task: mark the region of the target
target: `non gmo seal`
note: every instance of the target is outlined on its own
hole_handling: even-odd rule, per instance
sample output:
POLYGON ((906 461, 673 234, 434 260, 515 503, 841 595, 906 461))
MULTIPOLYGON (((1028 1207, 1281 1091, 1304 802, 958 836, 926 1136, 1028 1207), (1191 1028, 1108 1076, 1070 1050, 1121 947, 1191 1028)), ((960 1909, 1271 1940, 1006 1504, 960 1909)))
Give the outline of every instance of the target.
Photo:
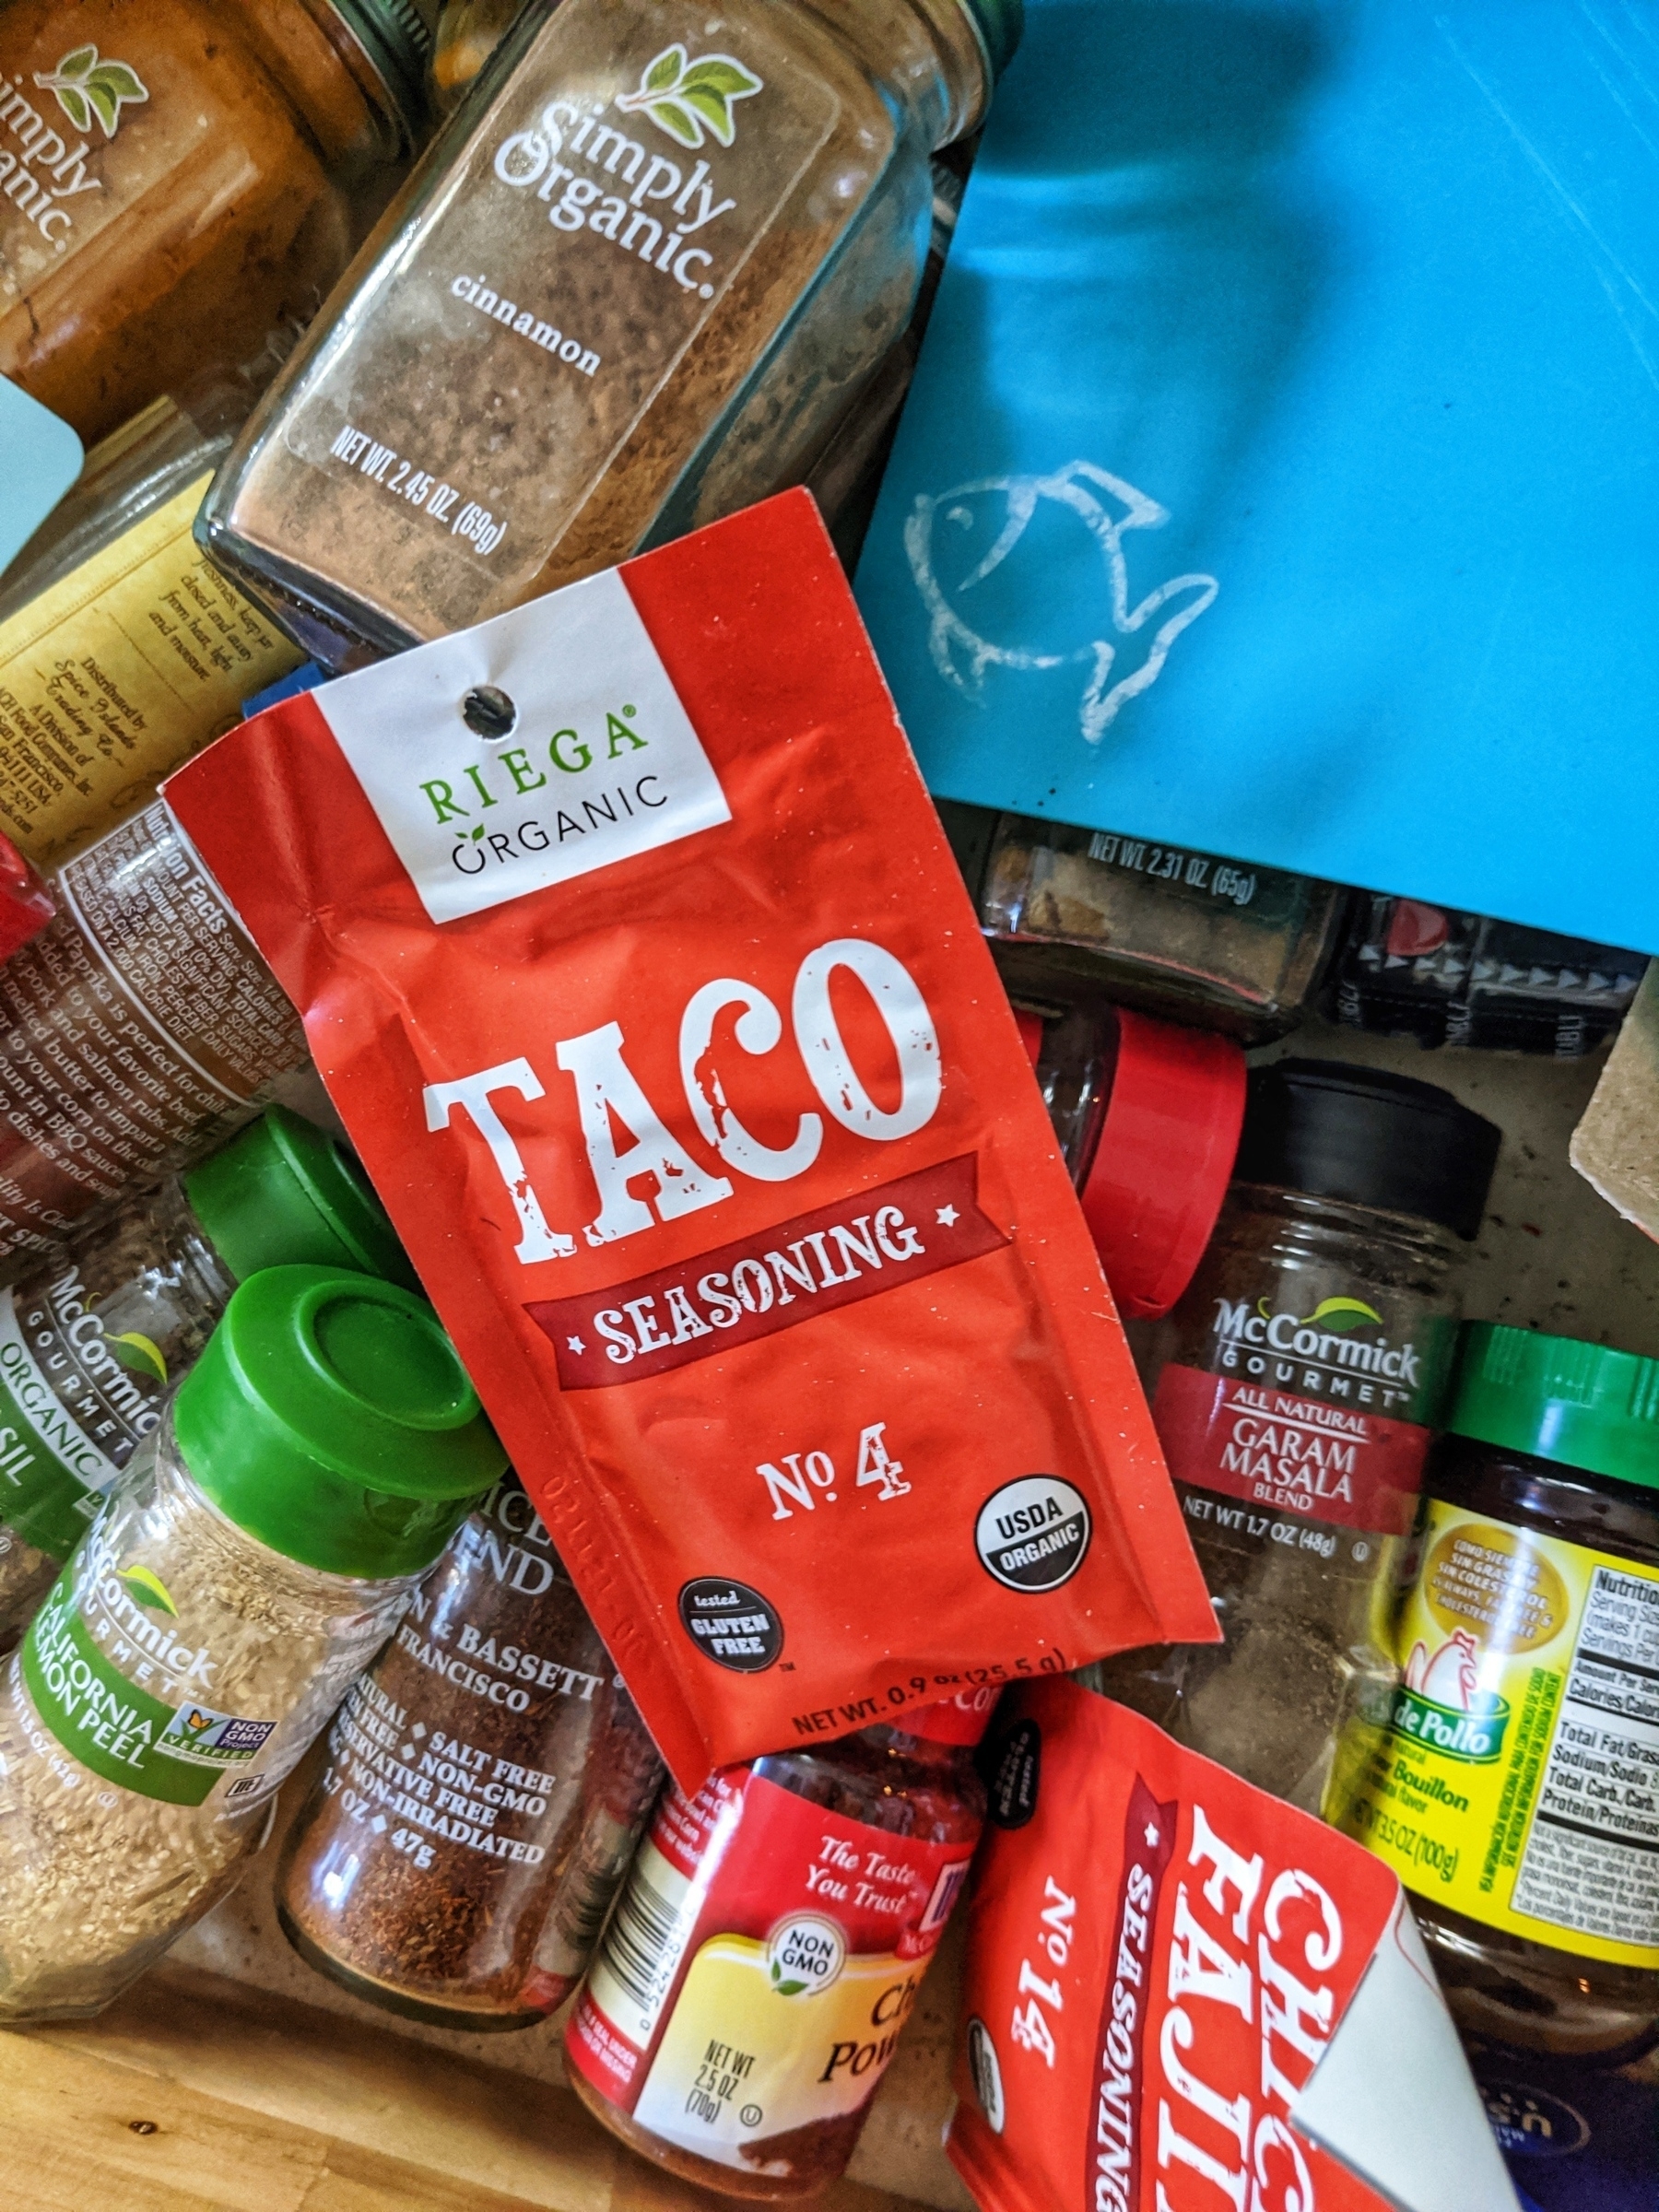
POLYGON ((783 1626, 777 1609, 759 1592, 737 1581, 703 1576, 683 1585, 678 1601, 681 1622, 698 1648, 713 1663, 735 1671, 755 1674, 771 1666, 783 1646, 783 1626))
POLYGON ((1087 1553, 1091 1535, 1091 1521, 1086 1501, 1075 1487, 1054 1475, 1032 1475, 1004 1486, 989 1498, 980 1511, 975 1526, 975 1545, 982 1565, 1003 1585, 1019 1591, 1041 1594, 1062 1585, 1075 1574, 1087 1553))

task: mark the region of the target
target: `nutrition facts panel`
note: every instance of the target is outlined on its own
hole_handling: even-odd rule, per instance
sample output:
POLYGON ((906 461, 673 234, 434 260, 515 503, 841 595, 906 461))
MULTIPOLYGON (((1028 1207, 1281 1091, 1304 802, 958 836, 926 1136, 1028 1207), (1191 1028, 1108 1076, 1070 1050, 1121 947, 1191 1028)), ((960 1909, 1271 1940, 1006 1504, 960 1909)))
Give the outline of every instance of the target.
POLYGON ((1593 1574, 1569 1681, 1512 1901, 1515 1912, 1612 1941, 1652 1947, 1659 1917, 1659 1579, 1597 1565, 1593 1574))

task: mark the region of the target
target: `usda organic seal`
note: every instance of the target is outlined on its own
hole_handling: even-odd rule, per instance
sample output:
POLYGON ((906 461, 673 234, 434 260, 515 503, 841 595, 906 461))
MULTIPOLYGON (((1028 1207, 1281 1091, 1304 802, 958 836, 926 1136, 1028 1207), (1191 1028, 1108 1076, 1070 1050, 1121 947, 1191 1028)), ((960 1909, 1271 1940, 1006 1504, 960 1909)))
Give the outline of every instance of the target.
POLYGON ((1003 1486, 989 1498, 980 1511, 975 1526, 975 1545, 981 1563, 994 1579, 1010 1589, 1031 1593, 1048 1592, 1068 1582, 1081 1565, 1091 1538, 1091 1520, 1086 1500, 1075 1487, 1054 1475, 1033 1475, 1003 1486))

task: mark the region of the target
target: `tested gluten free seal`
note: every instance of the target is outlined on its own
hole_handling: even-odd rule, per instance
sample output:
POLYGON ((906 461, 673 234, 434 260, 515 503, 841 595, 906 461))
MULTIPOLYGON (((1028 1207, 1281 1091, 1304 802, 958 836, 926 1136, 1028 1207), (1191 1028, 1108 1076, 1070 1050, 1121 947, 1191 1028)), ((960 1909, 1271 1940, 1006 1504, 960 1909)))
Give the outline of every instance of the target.
POLYGON ((1069 1581, 1081 1566, 1088 1549, 1093 1525, 1087 1502, 1076 1487, 1055 1475, 1036 1474, 1005 1484, 987 1499, 977 1515, 974 1532, 975 1548, 982 1566, 998 1583, 1010 1589, 1035 1594, 1053 1591, 1069 1581))

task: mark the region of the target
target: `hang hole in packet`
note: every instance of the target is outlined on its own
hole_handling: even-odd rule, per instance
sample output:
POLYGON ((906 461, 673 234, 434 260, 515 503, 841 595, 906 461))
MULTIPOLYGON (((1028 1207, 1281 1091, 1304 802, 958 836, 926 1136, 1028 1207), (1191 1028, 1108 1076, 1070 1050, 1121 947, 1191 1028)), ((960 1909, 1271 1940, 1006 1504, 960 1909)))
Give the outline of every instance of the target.
POLYGON ((1119 1324, 1004 995, 838 564, 809 497, 795 492, 463 632, 270 708, 221 740, 168 783, 167 801, 299 1008, 322 1077, 665 1758, 691 1789, 715 1766, 891 1718, 967 1684, 1037 1676, 1150 1641, 1214 1640, 1212 1617, 1119 1324))

